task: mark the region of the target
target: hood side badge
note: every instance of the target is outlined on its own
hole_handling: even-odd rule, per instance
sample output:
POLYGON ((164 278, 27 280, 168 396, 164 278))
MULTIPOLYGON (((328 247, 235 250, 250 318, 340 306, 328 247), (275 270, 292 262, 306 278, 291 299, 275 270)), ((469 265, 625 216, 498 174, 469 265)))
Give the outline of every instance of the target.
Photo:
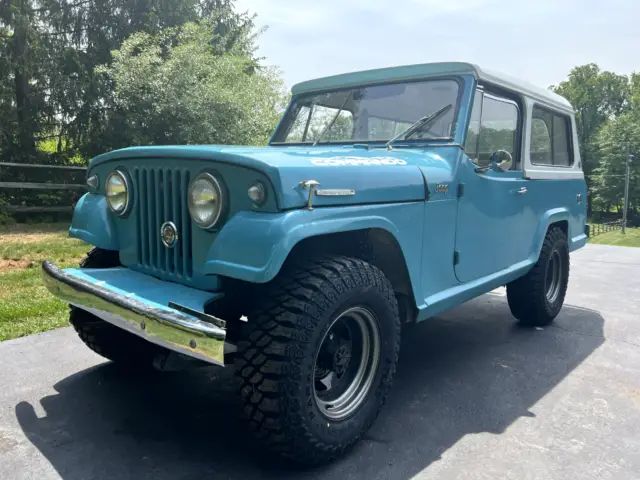
POLYGON ((316 189, 316 196, 352 196, 356 194, 355 190, 351 189, 316 189))
POLYGON ((351 196, 355 195, 356 191, 352 189, 318 189, 320 183, 314 180, 307 180, 299 183, 299 187, 303 189, 309 188, 309 194, 306 207, 309 211, 313 209, 313 204, 312 204, 314 195, 317 196, 351 196))

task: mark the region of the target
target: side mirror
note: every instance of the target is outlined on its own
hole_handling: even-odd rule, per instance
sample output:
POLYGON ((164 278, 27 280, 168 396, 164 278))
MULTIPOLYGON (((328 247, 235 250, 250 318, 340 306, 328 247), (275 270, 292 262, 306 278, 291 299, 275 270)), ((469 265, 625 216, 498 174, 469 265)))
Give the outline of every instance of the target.
POLYGON ((509 170, 513 164, 513 160, 512 156, 508 151, 504 150, 498 150, 491 155, 491 170, 498 172, 504 172, 509 170))
POLYGON ((489 170, 497 172, 503 172, 508 171, 511 167, 513 163, 512 155, 508 151, 504 150, 499 150, 491 154, 490 160, 490 164, 485 166, 478 167, 474 170, 479 173, 483 173, 489 170))

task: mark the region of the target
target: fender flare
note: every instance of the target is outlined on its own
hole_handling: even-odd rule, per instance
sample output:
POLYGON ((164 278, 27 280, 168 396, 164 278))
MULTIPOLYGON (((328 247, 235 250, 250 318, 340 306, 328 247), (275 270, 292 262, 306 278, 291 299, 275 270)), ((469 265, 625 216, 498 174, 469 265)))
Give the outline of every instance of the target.
MULTIPOLYGON (((531 260, 533 265, 537 262, 548 230, 551 225, 562 221, 566 221, 568 226, 567 233, 569 238, 569 226, 571 219, 571 215, 567 208, 561 207, 549 210, 541 217, 535 237, 535 242, 533 246, 532 256, 531 260)), ((571 238, 567 239, 571 248, 571 238)))
MULTIPOLYGON (((307 238, 334 233, 376 228, 385 230, 395 238, 402 251, 414 293, 420 277, 419 255, 415 262, 409 262, 406 254, 417 246, 408 243, 412 237, 403 235, 397 225, 389 219, 389 210, 399 205, 378 205, 368 207, 366 212, 362 207, 327 208, 312 210, 297 210, 276 214, 270 214, 254 212, 239 212, 225 225, 212 245, 207 255, 204 267, 205 274, 220 275, 254 283, 264 283, 270 281, 277 275, 289 254, 298 243, 307 238)), ((413 205, 422 207, 422 202, 413 205)), ((409 214, 409 222, 414 217, 409 214)), ((402 211, 406 217, 408 212, 402 211)))

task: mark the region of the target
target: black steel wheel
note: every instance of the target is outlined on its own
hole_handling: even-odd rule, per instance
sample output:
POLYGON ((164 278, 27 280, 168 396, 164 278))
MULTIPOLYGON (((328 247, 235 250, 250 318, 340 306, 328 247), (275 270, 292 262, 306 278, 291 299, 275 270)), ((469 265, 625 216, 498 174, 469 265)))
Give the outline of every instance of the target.
POLYGON ((249 316, 238 349, 235 365, 245 412, 251 428, 263 445, 298 463, 317 464, 337 457, 357 442, 373 423, 383 405, 394 378, 399 349, 400 325, 397 302, 390 283, 380 270, 364 261, 346 257, 330 256, 305 262, 280 275, 257 301, 256 308, 249 316))
POLYGON ((331 325, 322 342, 316 359, 314 371, 314 398, 322 414, 332 420, 340 420, 346 418, 358 409, 366 398, 376 374, 380 356, 380 331, 374 314, 366 308, 360 306, 350 308, 339 315, 331 325))

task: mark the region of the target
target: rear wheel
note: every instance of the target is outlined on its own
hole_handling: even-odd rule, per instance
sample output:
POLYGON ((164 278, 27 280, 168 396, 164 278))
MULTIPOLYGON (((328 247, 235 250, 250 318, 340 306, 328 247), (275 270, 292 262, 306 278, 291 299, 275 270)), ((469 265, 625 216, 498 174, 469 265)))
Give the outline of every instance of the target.
MULTIPOLYGON (((107 322, 84 310, 71 306, 69 320, 82 341, 94 352, 121 365, 136 369, 152 368, 154 359, 159 354, 167 351, 163 348, 148 342, 107 322)), ((80 263, 80 268, 112 268, 120 266, 118 252, 94 248, 87 255, 80 263)))
POLYGON ((361 260, 344 257, 331 256, 303 263, 276 279, 250 316, 238 346, 236 373, 241 382, 240 393, 245 405, 244 411, 257 438, 271 450, 297 462, 315 464, 335 458, 353 445, 371 426, 384 403, 395 374, 400 338, 400 322, 396 298, 389 282, 380 270, 361 260))
POLYGON ((538 261, 526 275, 507 285, 507 293, 508 301, 512 314, 518 319, 521 324, 529 326, 544 326, 550 324, 559 313, 563 305, 568 284, 569 272, 569 250, 566 236, 562 229, 553 225, 547 232, 538 261))

